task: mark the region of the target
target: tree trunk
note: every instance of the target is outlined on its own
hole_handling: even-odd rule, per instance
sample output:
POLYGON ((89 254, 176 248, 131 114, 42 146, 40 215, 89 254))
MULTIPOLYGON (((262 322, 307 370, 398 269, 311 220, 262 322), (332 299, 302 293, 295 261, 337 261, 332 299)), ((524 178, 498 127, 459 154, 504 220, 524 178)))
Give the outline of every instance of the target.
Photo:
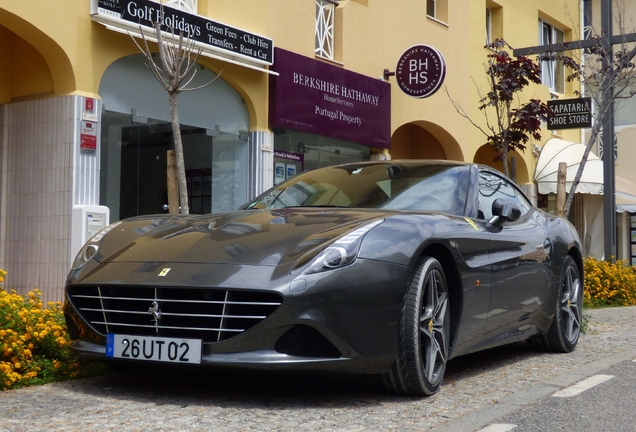
POLYGON ((173 92, 169 94, 169 104, 175 151, 177 166, 177 172, 181 210, 180 214, 189 214, 188 196, 185 169, 183 148, 178 115, 177 102, 178 92, 173 92))
POLYGON ((599 132, 599 128, 595 125, 592 129, 590 138, 587 144, 580 164, 574 179, 568 195, 564 210, 564 216, 568 217, 576 189, 581 179, 585 165, 587 161, 591 148, 595 141, 597 137, 599 132))
POLYGON ((169 214, 175 214, 179 213, 179 207, 178 178, 176 166, 176 156, 174 150, 168 150, 167 155, 167 183, 168 205, 169 214))

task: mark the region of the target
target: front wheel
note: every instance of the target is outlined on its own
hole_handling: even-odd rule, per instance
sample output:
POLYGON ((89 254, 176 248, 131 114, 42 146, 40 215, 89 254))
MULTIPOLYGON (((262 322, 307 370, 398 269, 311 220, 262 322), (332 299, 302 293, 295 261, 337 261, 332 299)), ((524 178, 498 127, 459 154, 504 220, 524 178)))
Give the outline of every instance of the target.
POLYGON ((442 267, 436 259, 429 257, 422 257, 418 261, 410 281, 400 318, 396 358, 390 371, 382 376, 382 383, 387 390, 395 393, 417 395, 431 395, 438 391, 444 376, 449 351, 450 315, 447 284, 442 267))
POLYGON ((532 341, 533 345, 548 351, 564 353, 573 351, 576 346, 580 335, 582 318, 582 283, 578 268, 575 262, 570 256, 566 256, 564 260, 561 276, 559 290, 555 307, 555 315, 551 326, 546 335, 532 341))

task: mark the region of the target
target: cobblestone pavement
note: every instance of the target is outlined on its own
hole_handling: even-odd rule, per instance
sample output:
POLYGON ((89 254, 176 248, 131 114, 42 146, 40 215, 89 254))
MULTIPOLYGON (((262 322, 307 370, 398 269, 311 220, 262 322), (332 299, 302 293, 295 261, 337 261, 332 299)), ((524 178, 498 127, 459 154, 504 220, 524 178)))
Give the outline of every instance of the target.
POLYGON ((157 374, 136 376, 118 374, 29 388, 0 392, 0 429, 10 431, 173 431, 315 431, 418 431, 427 430, 489 406, 511 395, 595 361, 636 347, 636 307, 587 311, 590 316, 588 333, 582 336, 576 350, 569 354, 549 354, 532 351, 525 342, 455 359, 449 362, 445 383, 437 395, 427 398, 398 397, 384 393, 373 384, 329 381, 321 378, 242 376, 232 374, 178 377, 157 374))

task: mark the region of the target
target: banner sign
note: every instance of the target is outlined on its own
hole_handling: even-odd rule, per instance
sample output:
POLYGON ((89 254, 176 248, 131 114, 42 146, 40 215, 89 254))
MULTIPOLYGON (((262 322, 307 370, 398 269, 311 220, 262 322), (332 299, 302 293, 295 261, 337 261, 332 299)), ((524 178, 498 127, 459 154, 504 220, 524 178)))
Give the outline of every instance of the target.
POLYGON ((272 68, 279 76, 270 76, 270 127, 288 129, 320 135, 380 148, 389 148, 391 128, 390 124, 391 102, 390 84, 376 78, 369 77, 278 48, 275 48, 276 61, 272 68))
POLYGON ((97 141, 96 124, 92 122, 83 121, 81 122, 80 145, 80 152, 83 154, 88 154, 92 155, 96 154, 97 145, 97 141))
POLYGON ((212 50, 228 54, 237 55, 252 62, 269 65, 273 64, 273 40, 193 14, 164 5, 162 17, 160 3, 149 0, 91 0, 91 15, 97 15, 104 21, 120 21, 137 26, 141 26, 147 29, 153 29, 156 22, 160 22, 162 30, 170 33, 173 27, 176 35, 183 31, 184 36, 207 46, 212 50))
POLYGON ((274 157, 284 159, 296 161, 302 163, 300 164, 304 163, 304 155, 300 153, 290 152, 284 151, 274 150, 274 157))
POLYGON ((548 117, 548 129, 567 129, 588 128, 592 125, 591 102, 591 98, 578 98, 574 99, 566 99, 552 100, 547 102, 548 107, 551 109, 553 114, 548 117))
POLYGON ((445 60, 441 53, 436 49, 427 45, 416 45, 406 50, 401 56, 398 61, 395 74, 397 83, 400 89, 407 95, 418 98, 424 98, 433 95, 441 86, 445 78, 446 72, 446 65, 445 60))

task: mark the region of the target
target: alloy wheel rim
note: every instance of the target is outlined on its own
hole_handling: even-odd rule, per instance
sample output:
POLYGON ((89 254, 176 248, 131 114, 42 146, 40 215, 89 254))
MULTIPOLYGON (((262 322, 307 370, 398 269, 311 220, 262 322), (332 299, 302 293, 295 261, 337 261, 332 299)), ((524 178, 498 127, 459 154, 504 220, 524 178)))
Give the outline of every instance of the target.
POLYGON ((447 311, 448 299, 446 289, 442 282, 441 275, 438 270, 432 270, 426 279, 424 285, 424 296, 420 320, 420 330, 421 350, 424 372, 428 382, 434 386, 442 379, 447 357, 447 345, 444 324, 447 311))
POLYGON ((580 333, 580 325, 581 319, 580 315, 579 300, 580 281, 578 277, 571 266, 567 268, 563 283, 563 287, 561 302, 562 323, 565 337, 570 344, 576 342, 580 333))

